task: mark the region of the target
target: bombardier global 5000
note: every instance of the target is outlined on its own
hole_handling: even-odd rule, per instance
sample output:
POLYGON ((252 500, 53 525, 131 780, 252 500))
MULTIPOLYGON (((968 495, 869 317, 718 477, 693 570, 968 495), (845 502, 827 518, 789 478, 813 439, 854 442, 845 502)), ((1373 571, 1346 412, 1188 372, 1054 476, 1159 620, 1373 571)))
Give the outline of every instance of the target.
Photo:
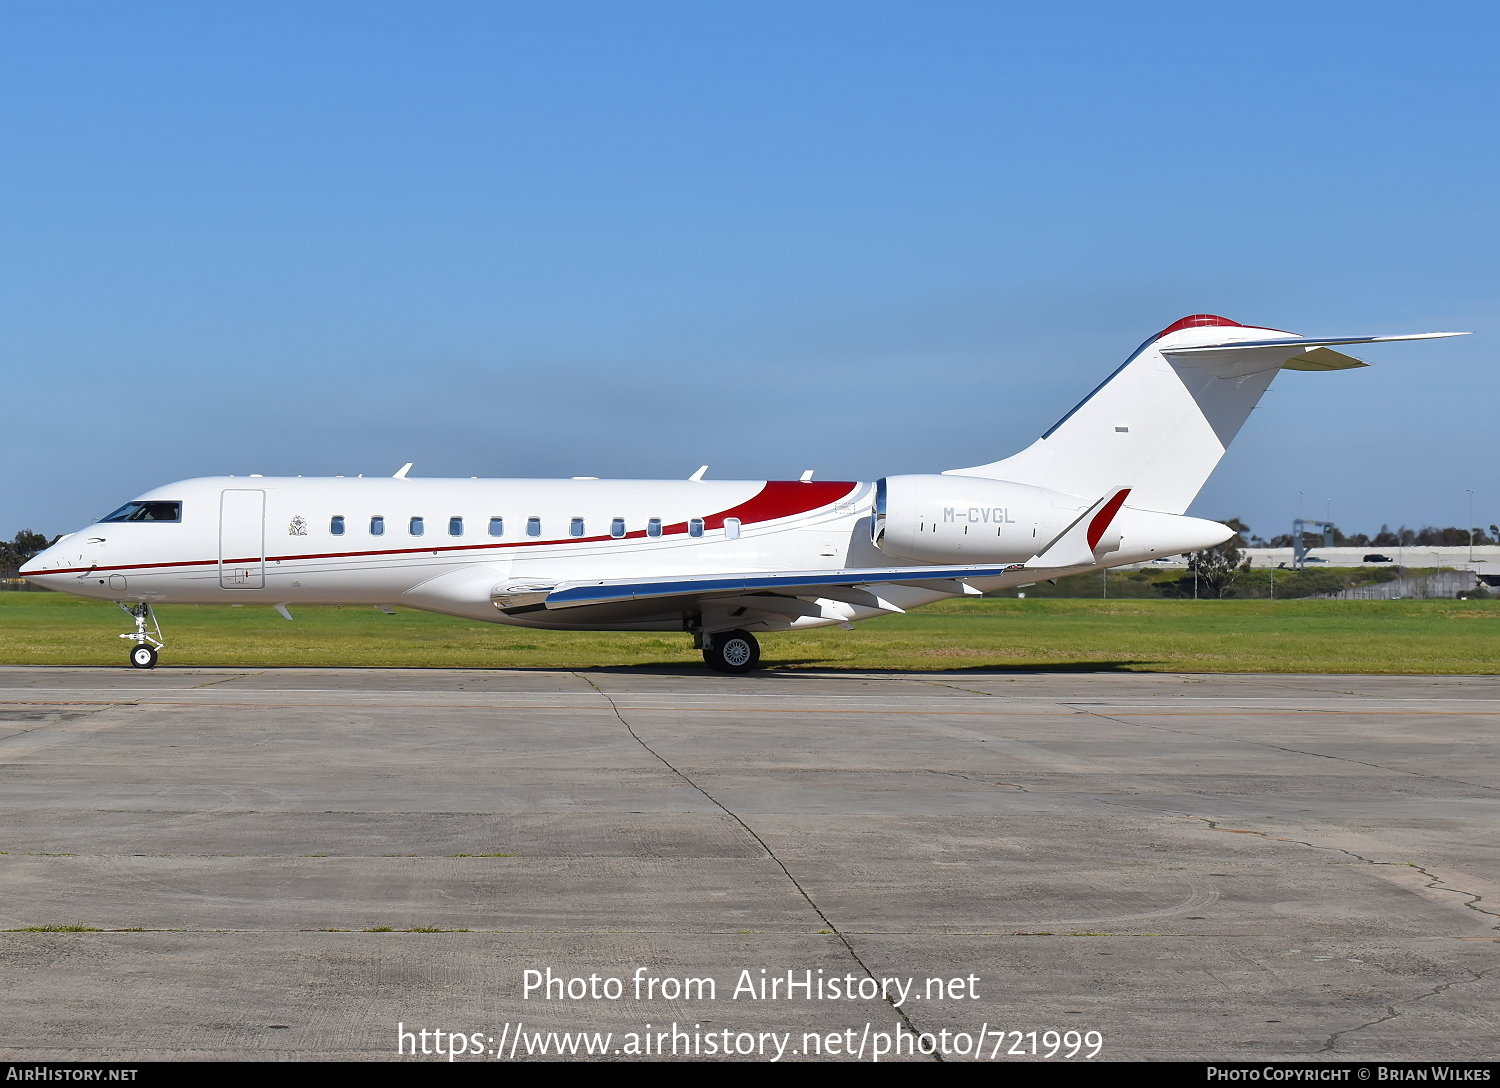
POLYGON ((1458 333, 1313 338, 1201 314, 1179 320, 1148 340, 1077 406, 1022 452, 995 462, 933 474, 888 476, 872 483, 803 480, 723 482, 694 477, 678 481, 446 479, 381 478, 225 477, 192 479, 151 490, 86 528, 62 538, 22 568, 27 580, 70 593, 115 601, 131 615, 130 662, 151 669, 163 644, 152 606, 164 603, 265 603, 282 611, 296 603, 400 605, 462 617, 534 628, 687 632, 714 670, 746 673, 759 663, 758 633, 849 623, 938 601, 1207 548, 1230 538, 1229 527, 1184 514, 1278 370, 1327 371, 1365 365, 1336 349, 1380 341, 1436 338, 1458 333))

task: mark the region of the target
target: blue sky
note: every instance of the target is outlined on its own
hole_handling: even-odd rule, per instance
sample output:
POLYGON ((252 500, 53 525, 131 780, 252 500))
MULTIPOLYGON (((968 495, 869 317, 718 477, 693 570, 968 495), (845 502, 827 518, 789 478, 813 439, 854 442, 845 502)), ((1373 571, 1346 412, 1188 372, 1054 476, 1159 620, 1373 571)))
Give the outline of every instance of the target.
POLYGON ((1242 519, 1266 536, 1328 510, 1346 531, 1464 522, 1472 488, 1477 523, 1500 521, 1493 443, 1497 278, 1496 7, 1477 3, 1178 4, 834 3, 52 3, 0 7, 0 323, 10 470, 0 493, 0 530, 68 531, 161 482, 214 473, 388 473, 410 459, 417 475, 683 477, 705 462, 715 478, 869 478, 986 462, 1027 445, 1150 333, 1193 311, 1319 335, 1475 329, 1470 339, 1372 349, 1364 372, 1281 376, 1192 511, 1242 519))

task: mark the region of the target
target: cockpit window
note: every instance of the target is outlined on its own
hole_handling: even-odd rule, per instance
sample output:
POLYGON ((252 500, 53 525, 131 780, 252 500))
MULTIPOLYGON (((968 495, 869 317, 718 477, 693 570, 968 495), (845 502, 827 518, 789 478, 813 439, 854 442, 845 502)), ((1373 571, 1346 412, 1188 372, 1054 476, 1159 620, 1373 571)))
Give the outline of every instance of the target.
POLYGON ((134 501, 126 504, 100 520, 104 523, 123 522, 180 522, 182 503, 175 501, 134 501))

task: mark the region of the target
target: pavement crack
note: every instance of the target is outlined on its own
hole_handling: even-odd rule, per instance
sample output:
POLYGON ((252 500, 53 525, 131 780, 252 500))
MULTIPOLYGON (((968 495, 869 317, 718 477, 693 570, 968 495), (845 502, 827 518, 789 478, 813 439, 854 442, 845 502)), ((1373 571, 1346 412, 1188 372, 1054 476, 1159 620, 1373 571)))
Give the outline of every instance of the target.
MULTIPOLYGON (((879 978, 860 955, 849 938, 818 904, 790 869, 775 853, 770 846, 745 820, 725 805, 645 741, 624 717, 614 699, 585 674, 574 673, 608 703, 615 716, 639 745, 671 772, 727 816, 764 851, 766 856, 780 869, 797 892, 826 927, 829 933, 835 936, 864 974, 878 983, 879 978)), ((901 1006, 886 998, 893 1011, 914 1035, 922 1034, 901 1006)), ((931 1058, 938 1062, 944 1061, 940 1051, 934 1051, 931 1058)))
POLYGON ((996 780, 990 776, 978 773, 958 771, 930 769, 929 772, 937 775, 950 776, 965 781, 981 782, 993 786, 1000 786, 1012 788, 1020 792, 1032 792, 1025 787, 1013 782, 996 780))
POLYGON ((231 675, 209 680, 203 683, 193 685, 194 690, 207 688, 230 682, 248 677, 255 674, 249 672, 242 672, 231 675))
MULTIPOLYGON (((1270 840, 1301 845, 1317 850, 1339 853, 1368 865, 1412 869, 1429 879, 1426 888, 1435 891, 1468 897, 1464 907, 1491 918, 1500 919, 1500 913, 1478 906, 1483 900, 1483 896, 1468 890, 1448 886, 1444 879, 1422 866, 1412 862, 1382 861, 1367 857, 1342 847, 1321 845, 1257 830, 1221 826, 1219 822, 1210 818, 1197 816, 1186 816, 1182 819, 1205 823, 1210 829, 1227 833, 1252 835, 1270 840)), ((1500 925, 1493 925, 1492 929, 1500 929, 1500 925)))
MULTIPOLYGON (((900 681, 933 686, 989 697, 998 697, 996 693, 964 686, 950 681, 943 681, 920 677, 910 677, 904 676, 892 678, 900 681)), ((1000 677, 1007 682, 1014 683, 1015 679, 1000 677)))
POLYGON ((1356 1026, 1332 1033, 1316 1053, 1325 1053, 1331 1051, 1345 1036, 1377 1026, 1401 1015, 1403 1008, 1439 995, 1455 986, 1477 982, 1498 968, 1491 968, 1466 978, 1440 984, 1428 991, 1403 1001, 1387 1004, 1385 1015, 1356 1026))

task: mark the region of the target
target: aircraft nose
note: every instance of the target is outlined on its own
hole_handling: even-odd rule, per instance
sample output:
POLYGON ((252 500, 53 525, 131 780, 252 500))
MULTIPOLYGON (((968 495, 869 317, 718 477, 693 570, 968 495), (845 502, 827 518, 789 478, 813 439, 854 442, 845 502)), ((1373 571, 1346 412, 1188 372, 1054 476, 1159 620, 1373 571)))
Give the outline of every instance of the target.
POLYGON ((56 569, 67 565, 57 547, 59 540, 51 546, 42 550, 21 566, 18 571, 21 576, 31 579, 46 577, 49 573, 49 568, 56 569))

